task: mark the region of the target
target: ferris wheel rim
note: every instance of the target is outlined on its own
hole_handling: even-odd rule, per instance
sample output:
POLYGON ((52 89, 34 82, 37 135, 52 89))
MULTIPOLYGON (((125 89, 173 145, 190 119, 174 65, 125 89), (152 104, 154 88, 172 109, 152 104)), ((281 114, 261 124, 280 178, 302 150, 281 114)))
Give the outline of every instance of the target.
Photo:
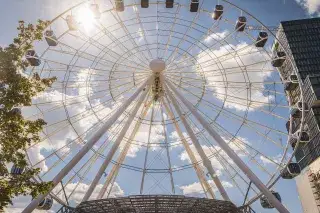
MULTIPOLYGON (((277 39, 273 32, 271 31, 261 22, 252 15, 246 11, 231 3, 229 1, 223 0, 225 2, 235 7, 249 15, 250 15, 251 18, 253 18, 263 26, 265 27, 265 31, 266 30, 276 39, 277 39)), ((73 9, 89 1, 84 1, 70 8, 55 18, 50 22, 50 25, 57 19, 61 17, 73 9)), ((286 167, 291 161, 297 148, 297 146, 294 150, 294 151, 287 162, 284 167, 286 167)), ((304 113, 305 111, 303 108, 302 113, 302 117, 301 119, 303 124, 304 120, 304 113)), ((277 181, 276 179, 273 183, 271 180, 270 187, 272 187, 277 181)), ((299 86, 301 90, 301 79, 299 79, 299 86)), ((288 147, 290 138, 288 135, 287 147, 288 147)), ((131 5, 126 5, 126 7, 132 6, 135 5, 140 5, 138 4, 133 4, 131 5)), ((303 103, 303 95, 301 95, 301 99, 303 103)), ((292 118, 290 118, 290 123, 292 123, 292 118)), ((302 125, 301 124, 300 131, 301 131, 303 125, 302 125)), ((297 143, 299 144, 300 140, 300 138, 299 138, 297 143)), ((290 57, 289 59, 292 64, 292 60, 290 57)), ((201 160, 197 162, 199 163, 203 162, 201 160)), ((174 4, 179 4, 181 7, 181 4, 180 3, 176 3, 174 4)), ((159 4, 159 2, 155 3, 152 4, 159 4)), ((125 113, 129 114, 130 113, 125 111, 125 113)), ((279 178, 279 176, 277 177, 275 177, 275 179, 279 178)), ((248 203, 252 201, 253 200, 249 200, 248 203)), ((286 153, 286 151, 283 156, 283 158, 286 153)), ((281 46, 283 45, 279 42, 281 46)), ((295 67, 294 70, 296 73, 295 67)), ((73 125, 70 122, 71 126, 73 125)), ((160 3, 164 4, 163 2, 160 3)), ((292 127, 292 125, 289 126, 292 127)), ((291 133, 288 134, 291 135, 291 133)), ((187 5, 182 5, 185 6, 187 5)), ((114 9, 109 9, 112 10, 114 9)), ((90 101, 89 102, 91 105, 90 101)), ((100 120, 98 117, 97 118, 100 120)), ((257 199, 260 197, 256 198, 257 199)), ((303 107, 304 108, 304 104, 303 107)))

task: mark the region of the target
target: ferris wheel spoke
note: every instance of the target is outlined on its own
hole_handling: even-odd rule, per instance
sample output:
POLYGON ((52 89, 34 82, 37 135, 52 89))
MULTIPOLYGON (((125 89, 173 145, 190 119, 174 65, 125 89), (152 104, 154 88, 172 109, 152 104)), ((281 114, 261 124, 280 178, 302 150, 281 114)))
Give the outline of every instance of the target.
POLYGON ((154 108, 152 107, 151 111, 151 115, 149 128, 148 135, 147 143, 147 147, 144 160, 144 164, 142 176, 140 190, 140 194, 143 194, 144 181, 146 172, 146 168, 148 159, 148 155, 150 143, 151 132, 152 124, 154 113, 154 108))
MULTIPOLYGON (((132 36, 130 32, 127 28, 123 21, 120 17, 118 13, 119 12, 116 12, 116 16, 112 11, 111 13, 112 15, 118 22, 122 28, 123 30, 130 39, 131 43, 137 48, 140 49, 139 46, 132 36)), ((144 51, 140 51, 140 55, 146 59, 146 61, 150 61, 146 55, 142 52, 144 51)), ((109 0, 112 5, 114 3, 109 0)))
POLYGON ((177 122, 173 113, 173 110, 171 109, 171 105, 169 105, 165 102, 163 102, 165 109, 171 120, 173 120, 175 128, 182 143, 186 151, 194 169, 197 175, 203 189, 207 197, 207 193, 211 196, 209 197, 215 198, 215 195, 212 189, 204 176, 204 173, 202 169, 198 164, 195 156, 189 145, 184 136, 177 122))
MULTIPOLYGON (((200 45, 195 45, 201 43, 203 45, 204 43, 202 42, 206 36, 211 36, 213 34, 217 35, 216 33, 216 29, 220 29, 219 25, 221 20, 225 20, 224 19, 218 20, 216 20, 212 26, 205 32, 203 34, 200 39, 196 39, 197 42, 195 42, 190 46, 188 48, 185 52, 181 57, 181 58, 185 57, 187 52, 191 52, 194 47, 198 47, 200 45)), ((228 10, 232 7, 229 5, 227 6, 229 7, 224 9, 224 13, 228 12, 228 10)), ((212 38, 215 40, 218 40, 216 39, 212 38)), ((221 43, 220 43, 221 45, 223 44, 221 43)), ((218 37, 220 37, 219 35, 218 37)))
MULTIPOLYGON (((217 65, 218 63, 222 64, 220 63, 227 61, 236 57, 251 55, 256 54, 254 53, 259 53, 262 51, 258 50, 257 50, 254 52, 248 51, 250 52, 244 51, 247 50, 249 48, 256 47, 254 46, 257 42, 258 41, 254 41, 253 43, 248 44, 245 46, 238 49, 234 49, 233 47, 229 45, 232 51, 231 51, 227 49, 227 53, 216 57, 212 59, 203 61, 201 59, 205 57, 209 53, 205 54, 200 54, 199 58, 197 59, 201 61, 201 63, 208 65, 206 66, 210 66, 217 65), (238 54, 242 52, 244 53, 242 54, 238 54)), ((214 45, 209 47, 208 47, 205 45, 209 51, 210 52, 213 54, 213 53, 211 50, 214 45)), ((178 65, 185 62, 187 60, 185 60, 178 62, 177 65, 178 65)), ((219 41, 215 43, 218 44, 218 43, 222 45, 222 43, 223 42, 219 41)))
MULTIPOLYGON (((249 123, 245 121, 249 120, 245 118, 240 118, 242 119, 237 120, 243 124, 240 124, 249 128, 247 129, 252 129, 256 134, 261 136, 265 138, 276 145, 277 146, 283 149, 286 148, 281 144, 280 144, 271 138, 267 136, 267 135, 260 131, 255 127, 253 125, 247 124, 249 123)), ((208 119, 213 122, 211 118, 206 114, 203 112, 198 108, 198 111, 208 119)), ((225 117, 233 120, 235 118, 230 116, 229 116, 226 114, 225 113, 225 117)), ((265 125, 261 125, 262 127, 266 127, 265 125)), ((269 130, 272 128, 268 128, 269 130)), ((217 124, 216 122, 213 123, 217 124)), ((288 134, 283 133, 286 135, 288 134)), ((222 114, 224 114, 223 112, 222 114)), ((257 123, 256 121, 255 123, 257 123)))
POLYGON ((131 52, 130 53, 129 55, 135 56, 135 58, 139 60, 142 64, 141 66, 145 65, 146 69, 148 66, 148 64, 143 60, 141 60, 141 58, 137 56, 136 55, 135 53, 131 51, 124 45, 122 44, 124 43, 120 42, 119 38, 115 37, 101 22, 99 22, 100 25, 103 29, 102 30, 106 36, 107 36, 112 39, 112 43, 114 43, 118 45, 120 45, 123 50, 123 53, 131 52))
POLYGON ((249 168, 241 159, 226 143, 216 131, 212 128, 208 122, 204 120, 202 116, 198 113, 191 103, 186 100, 181 94, 176 91, 174 87, 170 82, 166 82, 169 88, 173 91, 192 113, 197 119, 203 127, 207 130, 211 137, 213 137, 220 146, 234 162, 248 177, 256 186, 269 200, 279 211, 288 212, 288 211, 272 194, 268 189, 261 181, 249 168))
MULTIPOLYGON (((166 60, 164 61, 169 62, 167 66, 170 67, 170 65, 173 61, 176 54, 180 47, 183 42, 184 41, 185 41, 184 39, 189 31, 191 29, 195 22, 199 17, 199 12, 197 12, 197 13, 190 24, 187 29, 184 33, 182 38, 181 38, 179 42, 176 46, 175 48, 171 53, 166 59, 166 60)), ((203 3, 202 1, 200 8, 201 9, 203 3)))
MULTIPOLYGON (((225 133, 221 133, 226 136, 224 137, 231 138, 229 137, 234 138, 232 144, 235 144, 244 154, 244 156, 250 156, 250 160, 257 165, 260 170, 266 173, 270 176, 272 176, 271 172, 270 172, 263 167, 255 158, 258 154, 259 155, 263 157, 278 166, 282 166, 281 165, 262 153, 250 145, 239 138, 237 138, 231 133, 220 125, 218 124, 214 124, 215 127, 225 133), (256 153, 253 155, 251 155, 250 152, 246 151, 243 146, 244 146, 249 149, 254 151, 256 153), (240 144, 235 143, 235 142, 239 142, 240 144)), ((221 148, 218 152, 217 150, 218 153, 221 152, 221 148)), ((213 147, 214 147, 212 143, 211 145, 213 147)), ((200 133, 203 135, 203 132, 200 133)), ((192 121, 193 125, 195 125, 192 121)))
POLYGON ((181 6, 179 3, 176 8, 177 8, 175 12, 174 21, 171 26, 170 29, 170 33, 167 41, 165 47, 166 45, 165 52, 163 53, 161 58, 166 58, 164 57, 168 54, 167 53, 169 46, 168 46, 171 41, 173 30, 176 24, 178 19, 177 20, 177 15, 179 14, 181 6))
POLYGON ((164 100, 162 98, 161 103, 161 115, 163 130, 165 146, 166 150, 166 155, 167 155, 169 170, 170 178, 172 193, 175 194, 175 188, 174 181, 172 173, 172 169, 171 160, 169 149, 169 145, 168 141, 167 130, 165 124, 164 114, 163 103, 164 100))
MULTIPOLYGON (((101 63, 100 61, 102 60, 109 63, 114 63, 116 62, 107 59, 103 56, 97 57, 99 56, 86 52, 78 50, 80 49, 75 49, 66 44, 62 43, 60 43, 67 47, 74 51, 75 52, 64 51, 56 49, 49 49, 52 51, 61 52, 65 54, 74 55, 75 53, 81 55, 86 55, 86 57, 82 56, 85 59, 92 61, 92 63, 101 63)), ((111 55, 111 53, 117 55, 119 59, 123 57, 122 56, 112 50, 108 47, 104 45, 103 45, 94 39, 92 38, 85 37, 85 35, 83 34, 80 35, 84 35, 84 38, 80 36, 77 36, 71 33, 67 33, 70 35, 74 37, 90 44, 98 49, 103 53, 108 55, 117 60, 116 56, 111 55)), ((121 64, 119 65, 125 66, 131 68, 146 70, 148 70, 148 67, 142 65, 135 62, 136 61, 129 60, 131 63, 131 65, 121 64), (136 65, 137 66, 132 66, 132 63, 136 65)), ((107 64, 101 64, 104 66, 107 64)))
POLYGON ((117 163, 112 167, 111 171, 108 175, 106 180, 101 189, 97 197, 97 199, 101 199, 104 195, 111 182, 115 175, 116 174, 117 174, 120 168, 120 166, 124 161, 127 154, 131 146, 131 142, 135 137, 141 125, 141 121, 147 114, 152 103, 151 101, 147 104, 146 104, 141 112, 139 119, 136 123, 131 133, 127 142, 121 152, 116 161, 117 163))
MULTIPOLYGON (((46 172, 41 175, 41 177, 43 177, 48 173, 61 162, 64 162, 64 158, 68 156, 67 155, 71 153, 71 146, 75 143, 79 143, 76 141, 80 140, 81 135, 79 137, 69 142, 69 143, 58 149, 53 151, 53 152, 41 160, 37 163, 32 166, 35 167, 44 162, 45 162, 54 155, 58 157, 58 159, 46 172), (58 153, 59 151, 61 152, 65 147, 67 150, 67 152, 66 152, 60 157, 58 153)), ((117 134, 114 134, 118 130, 112 131, 114 130, 110 130, 110 134, 112 134, 113 133, 113 137, 117 134)), ((121 123, 121 122, 116 126, 119 127, 121 123)), ((84 135, 88 132, 86 132, 82 134, 84 135)), ((110 137, 109 135, 108 138, 110 137)), ((96 153, 95 151, 94 153, 96 153)), ((77 176, 77 173, 76 174, 77 176)))
POLYGON ((173 96, 167 88, 166 88, 168 92, 167 92, 170 99, 175 109, 178 113, 181 120, 188 133, 188 134, 192 141, 196 149, 202 160, 204 165, 207 169, 211 177, 219 191, 224 200, 230 200, 230 199, 222 184, 221 183, 214 170, 211 163, 207 157, 200 144, 196 136, 191 128, 187 122, 180 109, 177 102, 173 96))
MULTIPOLYGON (((124 137, 133 120, 141 105, 145 99, 147 95, 147 93, 143 93, 140 97, 135 107, 129 116, 129 117, 123 127, 107 156, 95 177, 86 193, 82 201, 87 201, 90 197, 93 192, 106 169, 113 157, 124 137)), ((150 89, 150 85, 147 90, 148 92, 150 89)))
MULTIPOLYGON (((149 56, 152 60, 154 58, 150 50, 148 42, 146 37, 144 28, 140 18, 139 12, 138 14, 137 10, 134 10, 135 14, 136 14, 136 18, 138 21, 140 27, 139 31, 141 31, 142 36, 147 47, 149 56)), ((136 3, 136 0, 134 0, 134 3, 136 3)))
MULTIPOLYGON (((278 107, 281 108, 290 108, 289 106, 277 104, 273 104, 265 102, 254 100, 250 100, 250 105, 245 105, 242 103, 237 102, 236 100, 245 101, 247 101, 247 99, 241 98, 236 96, 228 95, 224 93, 215 92, 213 93, 221 97, 223 97, 227 96, 230 100, 228 100, 228 102, 246 106, 248 107, 259 106, 265 106, 265 105, 278 107), (234 100, 234 101, 232 100, 233 98, 234 100)), ((203 99, 202 98, 191 92, 191 91, 181 87, 180 85, 173 81, 168 78, 166 79, 178 87, 199 99, 203 99)), ((203 88, 203 87, 196 86, 183 81, 182 82, 190 86, 203 90, 203 88)), ((209 91, 206 89, 204 89, 207 92, 212 92, 214 91, 209 91)))

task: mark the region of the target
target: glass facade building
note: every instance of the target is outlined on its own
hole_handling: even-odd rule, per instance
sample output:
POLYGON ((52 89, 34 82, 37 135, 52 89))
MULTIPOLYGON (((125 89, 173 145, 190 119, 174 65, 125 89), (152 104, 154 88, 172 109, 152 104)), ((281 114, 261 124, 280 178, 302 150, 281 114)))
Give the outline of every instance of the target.
MULTIPOLYGON (((309 133, 309 142, 300 142, 298 149, 295 156, 296 160, 300 165, 302 169, 309 165, 320 156, 320 18, 313 18, 311 19, 306 19, 281 22, 279 29, 277 33, 277 37, 282 46, 275 42, 273 48, 274 54, 285 49, 286 53, 286 60, 281 67, 278 68, 281 78, 284 83, 286 91, 292 106, 296 107, 301 99, 301 94, 302 94, 307 105, 308 110, 305 114, 305 125, 302 129, 309 133), (297 74, 302 80, 302 90, 301 92, 297 82, 292 81, 293 77, 297 77, 297 74), (298 71, 296 74, 294 70, 298 71), (288 60, 291 59, 292 63, 288 60)), ((293 121, 292 133, 299 130, 301 118, 297 117, 293 121)), ((295 146, 295 140, 290 140, 293 149, 295 146)))

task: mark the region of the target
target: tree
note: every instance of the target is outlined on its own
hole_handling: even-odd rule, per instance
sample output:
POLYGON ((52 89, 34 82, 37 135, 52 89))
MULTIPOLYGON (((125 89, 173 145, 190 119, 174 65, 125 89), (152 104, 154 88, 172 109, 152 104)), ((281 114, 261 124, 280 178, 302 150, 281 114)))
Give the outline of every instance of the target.
POLYGON ((56 78, 54 77, 41 79, 37 72, 30 77, 23 74, 29 65, 27 60, 23 59, 26 51, 33 48, 32 43, 37 40, 41 40, 43 36, 43 30, 48 26, 49 22, 39 20, 36 26, 30 24, 26 25, 23 21, 19 21, 18 32, 18 36, 14 38, 13 43, 6 47, 0 47, 0 212, 8 205, 12 204, 12 200, 15 196, 22 195, 30 195, 34 197, 47 191, 51 187, 51 183, 39 183, 34 181, 34 177, 40 172, 40 169, 28 168, 25 150, 29 145, 40 143, 40 138, 39 134, 46 123, 43 119, 33 120, 26 120, 21 113, 20 108, 24 106, 31 106, 32 102, 32 98, 52 85, 56 78), (24 172, 20 175, 15 175, 10 173, 7 168, 7 164, 12 164, 19 168, 25 168, 24 172))

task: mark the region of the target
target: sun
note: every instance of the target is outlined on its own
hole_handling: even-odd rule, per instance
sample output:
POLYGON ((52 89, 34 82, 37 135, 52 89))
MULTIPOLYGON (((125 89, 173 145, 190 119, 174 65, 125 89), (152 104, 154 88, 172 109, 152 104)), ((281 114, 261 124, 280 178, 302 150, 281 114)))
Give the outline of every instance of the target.
POLYGON ((87 5, 86 6, 79 8, 78 12, 77 13, 76 18, 80 25, 82 25, 87 32, 92 31, 96 22, 96 20, 94 14, 87 5))

